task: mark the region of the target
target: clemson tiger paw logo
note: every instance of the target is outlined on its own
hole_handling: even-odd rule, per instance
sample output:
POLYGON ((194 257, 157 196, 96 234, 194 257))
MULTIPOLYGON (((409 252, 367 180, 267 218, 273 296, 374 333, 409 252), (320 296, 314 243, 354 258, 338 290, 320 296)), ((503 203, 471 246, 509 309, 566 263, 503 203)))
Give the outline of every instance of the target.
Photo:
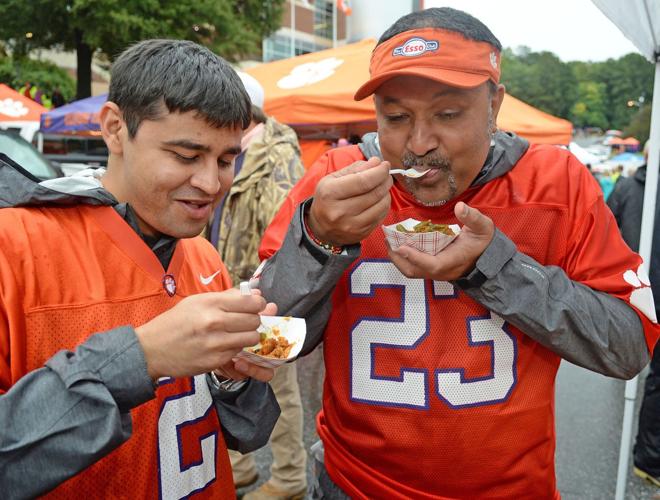
POLYGON ((629 284, 635 288, 631 294, 629 302, 647 316, 652 322, 657 323, 654 301, 649 279, 644 268, 641 264, 636 271, 631 270, 627 270, 623 275, 624 280, 629 284))
POLYGON ((294 89, 314 84, 326 79, 333 75, 336 69, 344 63, 344 60, 334 57, 330 57, 319 61, 306 63, 298 65, 291 70, 289 74, 280 79, 277 83, 278 87, 284 89, 294 89))
POLYGON ((0 100, 0 114, 4 114, 13 118, 18 118, 26 115, 29 113, 29 109, 20 101, 9 98, 4 99, 0 100))

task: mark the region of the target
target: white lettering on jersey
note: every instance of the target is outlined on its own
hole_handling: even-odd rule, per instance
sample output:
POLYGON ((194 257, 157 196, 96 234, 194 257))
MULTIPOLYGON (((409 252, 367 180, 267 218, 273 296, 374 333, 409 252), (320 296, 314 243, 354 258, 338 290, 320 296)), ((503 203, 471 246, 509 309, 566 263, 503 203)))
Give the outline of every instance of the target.
POLYGON ((504 319, 491 312, 485 318, 469 318, 468 323, 468 336, 470 345, 480 345, 489 344, 493 354, 492 361, 491 376, 471 380, 464 378, 464 368, 436 370, 437 395, 453 407, 461 407, 474 406, 493 403, 506 400, 516 381, 516 344, 514 339, 504 328, 504 319))
MULTIPOLYGON (((351 345, 351 399, 377 405, 412 407, 421 409, 429 407, 429 381, 428 370, 401 366, 400 376, 395 378, 375 376, 375 348, 416 349, 431 330, 429 307, 436 307, 436 300, 455 298, 457 294, 452 284, 445 282, 433 282, 433 298, 429 299, 426 293, 424 280, 405 278, 391 261, 373 260, 364 260, 350 274, 350 291, 353 296, 373 297, 375 288, 399 288, 401 292, 401 314, 399 318, 387 318, 369 317, 358 320, 350 333, 351 345)), ((516 338, 507 331, 504 320, 492 312, 483 317, 466 318, 466 333, 470 345, 481 346, 486 345, 491 347, 491 375, 477 379, 467 379, 464 375, 465 367, 439 368, 435 370, 435 394, 450 407, 457 408, 496 403, 507 399, 517 380, 516 360, 517 356, 516 338)))
POLYGON ((385 347, 395 349, 413 349, 428 333, 424 280, 405 278, 392 262, 363 262, 351 274, 351 294, 367 296, 373 295, 373 287, 401 288, 401 294, 404 299, 401 310, 401 319, 386 319, 370 318, 359 321, 351 333, 352 398, 371 403, 424 408, 428 406, 428 375, 427 370, 401 369, 400 378, 391 378, 379 377, 374 374, 374 347, 385 347))
POLYGON ((216 479, 216 459, 217 433, 213 433, 202 438, 199 442, 201 449, 201 461, 193 464, 183 464, 183 457, 182 443, 179 437, 180 429, 204 418, 213 407, 212 400, 204 375, 200 375, 192 378, 192 390, 187 393, 179 394, 164 401, 158 423, 158 443, 159 477, 162 500, 179 499, 188 496, 203 489, 216 479))

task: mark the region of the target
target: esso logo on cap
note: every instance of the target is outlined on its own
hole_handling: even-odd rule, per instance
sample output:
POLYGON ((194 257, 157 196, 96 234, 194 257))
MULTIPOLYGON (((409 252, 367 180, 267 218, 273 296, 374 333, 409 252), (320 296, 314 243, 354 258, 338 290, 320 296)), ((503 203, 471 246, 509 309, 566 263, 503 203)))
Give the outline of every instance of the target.
POLYGON ((424 54, 425 52, 438 50, 439 42, 435 40, 426 40, 422 38, 415 37, 408 40, 402 45, 395 48, 392 53, 393 56, 404 56, 409 57, 418 56, 424 54))

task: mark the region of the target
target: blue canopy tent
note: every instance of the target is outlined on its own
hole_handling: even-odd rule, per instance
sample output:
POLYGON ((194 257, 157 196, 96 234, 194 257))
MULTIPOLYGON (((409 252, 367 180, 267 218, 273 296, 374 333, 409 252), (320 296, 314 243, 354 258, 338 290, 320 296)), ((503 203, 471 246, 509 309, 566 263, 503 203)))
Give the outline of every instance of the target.
POLYGON ((82 134, 100 131, 99 116, 99 112, 102 106, 107 101, 107 94, 82 99, 45 113, 41 114, 40 127, 40 131, 44 134, 73 133, 82 134))
POLYGON ((623 166, 624 170, 624 175, 632 175, 637 168, 645 163, 644 155, 630 152, 623 152, 611 157, 602 163, 612 168, 614 168, 619 165, 623 166))

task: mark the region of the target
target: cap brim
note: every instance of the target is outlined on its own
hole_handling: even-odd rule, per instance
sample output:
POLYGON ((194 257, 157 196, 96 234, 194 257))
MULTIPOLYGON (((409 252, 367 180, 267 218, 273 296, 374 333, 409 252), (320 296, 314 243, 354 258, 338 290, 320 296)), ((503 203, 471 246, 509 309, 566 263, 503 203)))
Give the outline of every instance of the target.
POLYGON ((417 76, 439 82, 451 86, 461 88, 475 88, 489 79, 489 75, 463 72, 438 68, 429 68, 419 67, 417 68, 410 68, 393 70, 382 73, 375 77, 370 79, 357 90, 354 96, 354 100, 358 101, 363 99, 376 92, 379 87, 388 80, 394 77, 406 75, 411 76, 417 76))

